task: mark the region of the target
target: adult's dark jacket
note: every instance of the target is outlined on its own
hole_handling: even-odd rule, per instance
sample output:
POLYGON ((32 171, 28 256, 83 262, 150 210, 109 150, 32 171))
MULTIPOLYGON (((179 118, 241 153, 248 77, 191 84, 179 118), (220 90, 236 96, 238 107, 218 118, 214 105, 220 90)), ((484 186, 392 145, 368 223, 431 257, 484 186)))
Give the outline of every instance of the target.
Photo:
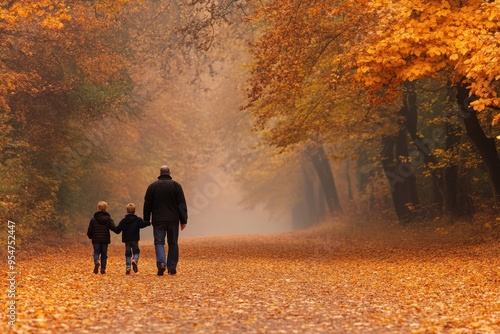
POLYGON ((122 242, 139 241, 140 239, 140 229, 152 224, 143 220, 143 219, 132 213, 129 213, 120 221, 118 225, 115 229, 114 232, 118 234, 122 231, 122 242))
POLYGON ((108 212, 104 211, 97 211, 94 215, 90 222, 88 227, 87 234, 88 238, 92 240, 92 243, 105 243, 109 244, 111 242, 110 237, 110 230, 115 230, 116 226, 113 220, 110 216, 108 212))
POLYGON ((149 185, 146 191, 144 203, 143 217, 145 221, 151 221, 153 226, 163 226, 169 223, 176 223, 187 224, 188 215, 187 212, 187 206, 183 190, 180 184, 172 179, 170 175, 163 174, 158 177, 158 180, 149 185))

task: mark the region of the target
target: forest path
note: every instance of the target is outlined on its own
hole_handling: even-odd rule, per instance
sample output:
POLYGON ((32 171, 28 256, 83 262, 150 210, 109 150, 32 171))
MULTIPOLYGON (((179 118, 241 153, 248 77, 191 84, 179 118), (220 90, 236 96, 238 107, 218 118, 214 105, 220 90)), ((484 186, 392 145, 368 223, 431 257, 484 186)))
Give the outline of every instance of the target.
MULTIPOLYGON (((5 320, 0 325, 0 332, 31 333, 495 333, 500 333, 500 248, 498 240, 482 241, 464 238, 456 242, 449 236, 449 242, 437 241, 400 228, 380 233, 364 229, 369 236, 357 236, 349 228, 319 228, 312 231, 269 236, 250 236, 180 239, 180 261, 177 275, 158 277, 156 273, 153 244, 142 241, 138 273, 124 274, 123 244, 115 242, 110 245, 107 274, 93 274, 92 245, 76 245, 59 250, 52 249, 18 263, 16 299, 16 326, 8 326, 5 320)), ((434 234, 438 240, 439 229, 434 234)))

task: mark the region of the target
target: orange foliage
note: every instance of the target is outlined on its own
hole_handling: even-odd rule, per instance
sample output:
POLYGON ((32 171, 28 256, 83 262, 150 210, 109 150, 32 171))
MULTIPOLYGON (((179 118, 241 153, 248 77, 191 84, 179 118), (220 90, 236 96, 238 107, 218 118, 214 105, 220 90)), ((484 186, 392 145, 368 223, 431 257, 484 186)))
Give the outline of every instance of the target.
POLYGON ((364 115, 360 105, 364 103, 364 97, 358 94, 359 90, 351 75, 352 58, 348 52, 350 44, 359 39, 368 23, 364 11, 364 0, 358 3, 322 1, 307 2, 292 0, 279 0, 261 8, 252 18, 252 23, 261 28, 258 38, 252 49, 255 59, 251 72, 251 86, 249 93, 250 102, 248 106, 255 117, 257 129, 273 129, 266 136, 271 144, 282 147, 318 136, 336 138, 340 138, 337 131, 344 132, 358 123, 364 115))
POLYGON ((373 0, 367 3, 367 10, 378 18, 373 28, 355 51, 360 54, 357 59, 357 79, 364 83, 365 87, 372 92, 384 91, 390 100, 396 96, 403 82, 448 73, 451 80, 456 83, 462 81, 470 87, 471 94, 479 98, 471 104, 478 112, 488 107, 500 108, 500 99, 497 95, 499 86, 500 70, 496 65, 500 59, 499 31, 500 23, 500 5, 497 1, 487 2, 482 0, 454 1, 416 1, 412 0, 394 1, 373 0))
MULTIPOLYGON (((0 216, 18 220, 24 220, 47 226, 67 219, 58 207, 58 194, 64 178, 54 166, 69 169, 68 164, 83 163, 83 159, 67 158, 71 154, 75 155, 75 145, 83 136, 83 127, 88 125, 90 120, 99 119, 104 113, 123 112, 109 107, 122 102, 124 93, 128 88, 128 76, 124 70, 126 50, 118 33, 121 26, 118 14, 135 1, 72 1, 50 0, 0 1, 0 49, 3 55, 0 61, 0 128, 2 132, 0 139, 0 150, 5 153, 0 161, 0 171, 3 176, 0 197, 0 216), (26 186, 28 177, 30 186, 26 186)), ((87 160, 84 170, 90 166, 87 160)), ((21 225, 28 228, 30 223, 21 225)), ((68 177, 79 177, 74 174, 68 177)))

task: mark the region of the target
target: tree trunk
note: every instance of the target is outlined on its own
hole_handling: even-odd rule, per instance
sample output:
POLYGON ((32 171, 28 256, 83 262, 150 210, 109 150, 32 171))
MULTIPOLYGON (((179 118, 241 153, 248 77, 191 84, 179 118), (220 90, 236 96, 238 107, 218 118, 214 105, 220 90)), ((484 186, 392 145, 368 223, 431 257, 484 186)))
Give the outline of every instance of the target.
POLYGON ((471 181, 472 177, 472 173, 470 168, 459 168, 458 176, 457 193, 457 208, 458 216, 465 218, 472 218, 475 211, 471 194, 472 194, 472 183, 471 181))
MULTIPOLYGON (((458 192, 459 170, 459 164, 453 164, 453 165, 446 167, 444 171, 444 210, 445 214, 451 217, 456 217, 459 211, 458 206, 458 192)), ((445 150, 447 151, 455 149, 460 142, 460 137, 457 133, 456 126, 449 121, 446 121, 445 125, 446 137, 445 146, 445 150)))
POLYGON ((366 187, 369 183, 370 179, 373 175, 374 168, 369 167, 369 169, 365 167, 366 165, 370 164, 370 162, 366 153, 367 152, 361 151, 363 152, 360 152, 359 156, 356 162, 357 177, 358 181, 358 186, 357 188, 359 193, 361 193, 365 192, 366 188, 366 187))
MULTIPOLYGON (((373 175, 375 169, 370 167, 369 169, 365 166, 371 164, 367 156, 366 152, 362 151, 359 156, 356 162, 357 178, 358 182, 357 185, 358 192, 361 194, 365 193, 369 184, 370 179, 373 175)), ((369 202, 369 210, 374 210, 375 206, 375 197, 373 187, 370 187, 369 202)))
POLYGON ((348 157, 346 160, 346 178, 348 189, 348 199, 350 202, 354 201, 354 198, 352 190, 352 184, 350 176, 350 160, 348 157))
POLYGON ((308 218, 308 222, 306 224, 309 226, 315 225, 320 220, 322 213, 320 213, 319 201, 323 199, 321 198, 318 199, 317 193, 315 189, 315 183, 308 168, 303 163, 302 167, 304 184, 305 202, 307 206, 305 211, 308 218))
POLYGON ((396 213, 400 222, 405 223, 410 222, 415 208, 420 205, 417 189, 416 180, 414 173, 413 165, 408 160, 408 141, 406 133, 408 126, 408 110, 406 101, 400 111, 401 116, 404 118, 404 123, 401 124, 399 132, 394 136, 387 136, 383 137, 382 165, 391 189, 391 193, 396 213))
POLYGON ((418 135, 417 124, 418 119, 417 96, 413 82, 405 82, 405 88, 404 107, 406 110, 407 116, 406 121, 407 129, 417 149, 423 158, 425 164, 430 170, 432 176, 433 192, 433 206, 437 207, 439 213, 442 211, 443 203, 444 189, 443 178, 441 172, 430 167, 429 164, 437 165, 437 160, 432 151, 425 142, 425 140, 418 135))
POLYGON ((321 146, 317 146, 315 147, 310 147, 307 151, 310 158, 320 180, 321 185, 330 214, 338 214, 342 213, 342 209, 340 203, 334 179, 330 164, 323 147, 321 146))
POLYGON ((469 97, 470 91, 463 83, 457 84, 457 101, 461 110, 461 115, 468 135, 475 144, 487 169, 492 188, 495 201, 498 205, 500 202, 500 158, 493 138, 488 138, 482 129, 475 110, 470 106, 470 102, 474 101, 474 97, 469 97))
POLYGON ((420 203, 418 195, 416 178, 415 173, 413 166, 410 162, 406 162, 400 161, 401 157, 407 158, 409 157, 408 146, 408 141, 406 131, 402 130, 399 134, 396 141, 395 152, 396 153, 395 158, 398 162, 398 172, 405 177, 406 181, 403 183, 403 187, 402 191, 408 196, 408 201, 405 205, 409 207, 410 210, 412 210, 416 207, 420 206, 420 203))
MULTIPOLYGON (((443 175, 444 187, 444 213, 449 217, 452 222, 457 218, 470 218, 474 213, 474 207, 471 192, 471 173, 470 169, 463 170, 463 164, 454 162, 451 166, 445 167, 443 175)), ((445 151, 457 150, 464 139, 460 134, 460 127, 453 118, 454 113, 453 111, 446 115, 445 130, 446 139, 445 146, 445 151)), ((449 101, 456 100, 456 90, 449 85, 448 91, 449 101)))
POLYGON ((398 136, 399 137, 389 136, 383 137, 382 165, 390 187, 393 203, 399 222, 406 223, 410 222, 412 210, 414 206, 413 200, 414 192, 410 190, 413 185, 409 178, 412 175, 413 171, 408 169, 408 165, 403 164, 397 159, 398 155, 397 155, 401 150, 401 143, 397 145, 402 139, 404 133, 402 130, 398 136))

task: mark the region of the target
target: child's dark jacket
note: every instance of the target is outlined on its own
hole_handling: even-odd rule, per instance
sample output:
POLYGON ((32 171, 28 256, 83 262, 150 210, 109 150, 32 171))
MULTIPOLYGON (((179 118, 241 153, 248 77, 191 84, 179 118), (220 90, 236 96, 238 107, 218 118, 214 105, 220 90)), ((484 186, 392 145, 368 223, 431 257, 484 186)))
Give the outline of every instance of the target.
POLYGON ((150 222, 146 222, 141 218, 134 214, 127 214, 120 222, 114 230, 114 232, 118 234, 123 231, 122 236, 122 242, 139 241, 140 239, 140 228, 146 227, 150 225, 150 222))
POLYGON ((104 243, 108 244, 111 242, 110 238, 110 234, 109 230, 115 230, 116 226, 113 220, 110 216, 108 212, 104 211, 97 211, 93 217, 90 221, 89 226, 87 232, 88 239, 92 239, 92 243, 104 243))

